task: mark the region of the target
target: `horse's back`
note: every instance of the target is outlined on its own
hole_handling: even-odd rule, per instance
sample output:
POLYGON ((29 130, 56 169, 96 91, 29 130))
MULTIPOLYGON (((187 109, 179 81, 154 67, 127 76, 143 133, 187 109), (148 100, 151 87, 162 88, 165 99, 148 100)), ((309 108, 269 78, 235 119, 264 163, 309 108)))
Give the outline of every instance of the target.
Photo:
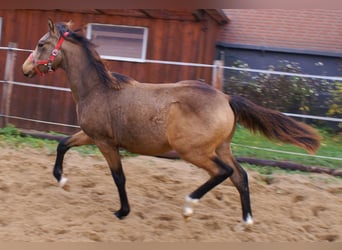
POLYGON ((185 144, 190 142, 194 147, 199 146, 208 145, 208 147, 216 148, 220 144, 230 135, 233 130, 235 122, 234 114, 230 106, 226 95, 206 83, 197 81, 183 81, 170 86, 168 93, 173 96, 173 102, 170 106, 168 117, 168 137, 171 138, 171 145, 179 150, 179 145, 185 144))
POLYGON ((130 102, 144 103, 145 107, 153 110, 165 106, 170 107, 170 105, 175 104, 182 108, 186 115, 203 116, 208 119, 215 119, 215 116, 225 112, 229 113, 231 109, 226 95, 205 82, 193 80, 185 80, 175 83, 152 84, 150 83, 137 83, 130 86, 131 90, 126 89, 131 92, 132 97, 130 102))

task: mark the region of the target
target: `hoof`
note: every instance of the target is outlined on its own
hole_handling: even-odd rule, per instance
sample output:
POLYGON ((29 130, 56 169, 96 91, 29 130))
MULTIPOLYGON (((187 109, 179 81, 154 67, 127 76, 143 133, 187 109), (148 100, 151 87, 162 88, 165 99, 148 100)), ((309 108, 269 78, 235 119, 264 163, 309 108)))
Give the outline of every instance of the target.
POLYGON ((199 199, 194 199, 188 196, 185 199, 185 203, 183 209, 183 216, 186 221, 188 221, 190 220, 193 213, 194 212, 193 208, 197 203, 198 205, 199 199))
POLYGON ((245 232, 249 227, 250 226, 246 226, 243 222, 239 222, 236 226, 235 225, 233 230, 236 232, 245 232))
POLYGON ((247 217, 243 222, 245 226, 250 226, 254 224, 254 222, 252 217, 249 213, 247 216, 247 217))
POLYGON ((67 184, 68 180, 67 178, 63 177, 61 177, 60 181, 58 183, 59 187, 60 187, 64 190, 68 192, 70 192, 70 186, 67 184))
POLYGON ((118 210, 120 211, 114 212, 114 214, 118 219, 122 220, 123 219, 129 214, 129 210, 128 212, 126 211, 118 210))
POLYGON ((187 222, 191 221, 192 217, 191 215, 187 215, 183 214, 184 221, 187 222))
POLYGON ((252 226, 254 223, 252 216, 249 214, 247 214, 246 219, 245 219, 234 227, 234 231, 238 232, 249 231, 252 229, 252 226))
POLYGON ((187 206, 184 206, 183 211, 183 217, 186 218, 191 218, 193 213, 193 208, 189 206, 185 205, 187 206))
POLYGON ((67 192, 70 192, 71 190, 70 185, 67 184, 63 186, 62 189, 67 192))
POLYGON ((62 176, 59 182, 58 183, 61 188, 63 188, 67 182, 68 180, 68 179, 62 176))

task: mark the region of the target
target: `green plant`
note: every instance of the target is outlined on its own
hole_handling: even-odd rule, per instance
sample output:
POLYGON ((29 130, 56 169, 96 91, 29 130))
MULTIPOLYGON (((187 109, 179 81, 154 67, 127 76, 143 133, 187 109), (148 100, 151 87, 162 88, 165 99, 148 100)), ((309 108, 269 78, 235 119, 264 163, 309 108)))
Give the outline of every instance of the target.
MULTIPOLYGON (((291 145, 272 142, 258 134, 252 134, 246 129, 239 125, 238 125, 234 135, 232 148, 235 156, 238 157, 253 157, 261 159, 265 159, 296 162, 300 164, 333 168, 337 169, 341 169, 342 165, 340 160, 310 157, 304 150, 291 145), (266 149, 285 151, 306 154, 306 156, 303 156, 294 154, 283 154, 276 152, 269 151, 266 149)), ((19 130, 12 125, 9 125, 4 128, 0 128, 0 147, 15 147, 13 148, 29 147, 43 149, 48 149, 45 151, 41 151, 54 156, 56 153, 57 141, 46 140, 29 137, 22 137, 19 130)), ((328 157, 341 158, 342 136, 337 136, 326 129, 319 129, 319 133, 323 138, 320 149, 318 150, 317 155, 328 156, 328 157)), ((82 155, 101 155, 97 147, 93 145, 77 147, 71 149, 78 152, 82 155)), ((257 167, 253 165, 245 164, 241 164, 245 167, 258 170, 262 175, 271 176, 276 170, 275 168, 263 167, 257 167)), ((124 150, 120 150, 121 155, 128 157, 137 156, 124 150)))
MULTIPOLYGON (((325 115, 328 108, 331 97, 331 89, 334 89, 334 84, 326 80, 320 80, 295 76, 277 75, 266 73, 255 73, 244 71, 237 71, 235 72, 230 72, 226 79, 223 90, 229 94, 238 94, 247 98, 259 105, 285 112, 307 114, 325 115)), ((280 60, 278 65, 269 65, 268 70, 273 71, 278 71, 290 73, 301 73, 302 69, 298 63, 285 60, 280 60)), ((249 68, 248 64, 241 61, 236 61, 233 66, 240 68, 249 68)), ((315 120, 315 123, 321 125, 321 122, 315 120)))
MULTIPOLYGON (((49 154, 55 154, 58 143, 57 141, 42 139, 35 138, 26 135, 22 136, 19 129, 17 129, 13 124, 7 124, 5 128, 0 128, 0 146, 5 146, 16 147, 16 148, 20 147, 24 147, 26 146, 34 148, 45 148, 49 150, 49 154)), ((71 148, 83 155, 102 155, 96 145, 86 145, 84 146, 71 148)), ((136 156, 136 154, 131 153, 121 148, 120 153, 123 157, 136 156)), ((51 131, 50 130, 49 134, 58 135, 64 135, 62 134, 51 131)))
POLYGON ((0 129, 0 135, 7 136, 15 136, 15 137, 20 135, 20 131, 12 124, 7 124, 5 127, 0 129))
MULTIPOLYGON (((335 87, 329 90, 332 96, 331 104, 327 113, 329 115, 334 116, 332 115, 342 116, 342 84, 341 82, 337 82, 336 84, 335 82, 335 87)), ((339 123, 339 127, 342 128, 342 123, 339 123)))
POLYGON ((317 166, 342 169, 342 161, 334 158, 341 158, 342 137, 330 132, 326 129, 317 129, 322 138, 321 146, 316 153, 319 156, 323 156, 332 157, 332 159, 316 157, 307 154, 305 150, 289 144, 285 144, 271 141, 258 134, 252 134, 246 129, 239 125, 237 128, 233 138, 233 143, 232 147, 234 155, 237 157, 248 157, 280 161, 289 161, 310 166, 317 166), (287 152, 294 152, 296 154, 288 154, 287 152), (303 156, 299 155, 295 155, 298 153, 303 154, 303 156), (271 152, 267 149, 273 150, 271 152))

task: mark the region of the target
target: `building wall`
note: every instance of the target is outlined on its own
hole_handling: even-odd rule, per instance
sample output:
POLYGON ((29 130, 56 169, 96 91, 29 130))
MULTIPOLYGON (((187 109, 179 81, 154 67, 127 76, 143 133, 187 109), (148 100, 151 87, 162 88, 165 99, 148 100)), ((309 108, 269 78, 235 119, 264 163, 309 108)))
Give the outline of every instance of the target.
MULTIPOLYGON (((0 10, 0 15, 3 21, 1 46, 7 46, 9 42, 16 42, 19 48, 34 49, 39 38, 47 32, 47 19, 51 18, 55 21, 66 21, 73 20, 75 29, 91 22, 107 24, 129 25, 136 26, 143 26, 149 29, 147 54, 146 59, 161 60, 178 61, 200 63, 213 63, 215 44, 217 38, 218 26, 214 21, 207 17, 205 21, 198 22, 186 20, 173 20, 146 18, 131 16, 109 15, 105 15, 90 13, 58 11, 36 10, 0 10)), ((202 78, 209 81, 211 76, 211 71, 206 69, 187 67, 177 67, 177 74, 166 74, 170 69, 174 70, 168 66, 121 62, 108 61, 108 65, 111 70, 126 74, 140 81, 151 82, 170 82, 188 79, 202 78)))
MULTIPOLYGON (((6 47, 9 42, 16 42, 18 48, 29 49, 34 49, 40 37, 46 33, 48 28, 47 23, 48 17, 56 21, 67 21, 72 20, 76 29, 91 22, 96 23, 127 25, 148 27, 149 31, 148 40, 147 59, 189 62, 211 64, 214 59, 215 47, 218 31, 218 24, 207 16, 201 21, 192 20, 152 18, 137 16, 128 16, 117 15, 108 15, 90 12, 88 13, 51 10, 0 10, 0 17, 2 17, 2 29, 1 46, 6 47)), ((71 93, 16 86, 14 86, 11 99, 11 115, 68 124, 77 124, 75 108, 71 93)), ((178 81, 188 79, 203 79, 210 83, 211 77, 211 68, 205 68, 177 66, 158 64, 116 61, 106 61, 109 70, 125 74, 141 82, 161 83, 178 81)), ((62 87, 68 87, 66 76, 62 69, 39 78, 27 79, 22 74, 21 65, 29 54, 28 52, 18 52, 17 55, 14 76, 14 81, 52 85, 62 87)), ((74 132, 76 129, 10 119, 17 127, 40 130, 52 130, 65 133, 74 132)), ((6 51, 0 49, 0 74, 3 78, 6 56, 6 51)))
POLYGON ((223 26, 218 41, 234 44, 238 44, 255 45, 265 47, 276 47, 278 48, 307 50, 325 52, 342 53, 342 10, 328 10, 318 9, 314 10, 270 9, 226 9, 224 11, 230 20, 229 24, 223 26))

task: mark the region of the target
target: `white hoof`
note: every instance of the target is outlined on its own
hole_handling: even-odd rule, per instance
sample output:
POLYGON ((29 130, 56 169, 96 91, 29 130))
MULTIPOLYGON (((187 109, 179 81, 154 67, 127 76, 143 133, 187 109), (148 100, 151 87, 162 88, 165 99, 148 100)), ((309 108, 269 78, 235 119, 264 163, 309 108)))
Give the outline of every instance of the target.
POLYGON ((193 208, 186 206, 184 206, 183 211, 183 215, 184 217, 188 217, 192 216, 193 212, 193 208))
POLYGON ((254 222, 252 216, 249 214, 248 213, 246 220, 244 220, 244 224, 247 225, 253 225, 254 222))
POLYGON ((188 196, 185 198, 185 202, 183 210, 183 215, 186 219, 190 218, 193 213, 193 209, 194 205, 196 205, 199 201, 199 199, 194 199, 188 196))
POLYGON ((58 183, 61 188, 63 188, 67 182, 68 180, 68 179, 62 176, 60 181, 58 183))
POLYGON ((234 228, 234 231, 239 232, 243 232, 251 230, 252 228, 253 222, 254 224, 252 216, 249 214, 248 213, 246 220, 244 220, 236 225, 234 228))

